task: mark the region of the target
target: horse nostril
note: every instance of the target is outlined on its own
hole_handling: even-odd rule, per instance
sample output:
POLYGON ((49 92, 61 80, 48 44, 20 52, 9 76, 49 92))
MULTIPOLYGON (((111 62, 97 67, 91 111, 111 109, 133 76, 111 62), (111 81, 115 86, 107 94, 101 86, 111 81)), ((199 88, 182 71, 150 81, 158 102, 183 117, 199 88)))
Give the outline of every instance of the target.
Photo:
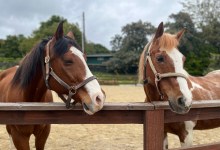
POLYGON ((185 106, 186 99, 183 97, 179 97, 181 98, 177 98, 179 99, 177 100, 179 105, 181 106, 185 106))
POLYGON ((98 95, 96 98, 96 102, 99 106, 102 102, 102 101, 99 97, 98 95))

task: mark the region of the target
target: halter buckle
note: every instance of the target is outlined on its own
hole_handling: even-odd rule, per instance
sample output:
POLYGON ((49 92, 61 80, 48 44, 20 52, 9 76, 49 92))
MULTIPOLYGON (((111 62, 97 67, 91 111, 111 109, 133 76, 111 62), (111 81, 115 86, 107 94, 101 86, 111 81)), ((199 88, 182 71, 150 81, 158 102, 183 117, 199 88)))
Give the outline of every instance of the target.
POLYGON ((46 64, 49 63, 50 59, 50 56, 46 56, 45 58, 45 62, 46 64))

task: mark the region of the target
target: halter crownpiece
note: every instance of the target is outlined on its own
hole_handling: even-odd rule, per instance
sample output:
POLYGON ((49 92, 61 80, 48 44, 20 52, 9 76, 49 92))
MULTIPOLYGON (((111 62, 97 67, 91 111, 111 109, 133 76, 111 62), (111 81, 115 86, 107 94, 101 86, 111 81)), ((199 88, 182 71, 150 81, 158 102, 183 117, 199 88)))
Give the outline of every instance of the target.
POLYGON ((151 57, 150 48, 149 49, 151 42, 149 42, 146 47, 146 50, 144 56, 144 75, 143 82, 144 84, 148 84, 149 83, 147 77, 147 72, 146 74, 147 69, 146 68, 147 62, 149 62, 149 65, 155 76, 155 83, 157 91, 161 98, 162 100, 164 97, 164 96, 161 92, 158 85, 160 80, 164 78, 175 77, 181 77, 187 79, 187 76, 181 73, 170 72, 166 73, 158 73, 156 70, 156 69, 153 64, 151 57))
POLYGON ((58 95, 66 104, 66 108, 71 108, 69 107, 73 105, 77 102, 73 102, 71 103, 72 96, 76 94, 78 89, 79 89, 91 81, 96 79, 96 77, 94 76, 92 76, 86 79, 77 85, 75 86, 73 85, 71 86, 65 82, 55 73, 50 65, 50 57, 49 53, 51 40, 47 43, 46 48, 46 54, 44 62, 45 64, 45 71, 42 71, 45 73, 43 73, 45 77, 45 83, 47 88, 50 89, 49 82, 49 80, 50 74, 57 82, 68 90, 68 96, 66 99, 62 94, 58 94, 58 95))

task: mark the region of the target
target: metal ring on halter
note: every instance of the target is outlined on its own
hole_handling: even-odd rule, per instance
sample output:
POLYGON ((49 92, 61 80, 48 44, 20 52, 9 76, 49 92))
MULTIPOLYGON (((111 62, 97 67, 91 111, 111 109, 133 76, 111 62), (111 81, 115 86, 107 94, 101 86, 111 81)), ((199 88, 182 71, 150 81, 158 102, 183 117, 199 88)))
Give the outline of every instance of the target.
POLYGON ((162 79, 160 73, 156 73, 155 75, 155 79, 157 82, 161 80, 162 79))
POLYGON ((50 70, 53 71, 52 67, 50 67, 50 70))
POLYGON ((71 92, 74 96, 76 94, 77 90, 75 87, 76 86, 71 86, 69 89, 69 94, 71 92))

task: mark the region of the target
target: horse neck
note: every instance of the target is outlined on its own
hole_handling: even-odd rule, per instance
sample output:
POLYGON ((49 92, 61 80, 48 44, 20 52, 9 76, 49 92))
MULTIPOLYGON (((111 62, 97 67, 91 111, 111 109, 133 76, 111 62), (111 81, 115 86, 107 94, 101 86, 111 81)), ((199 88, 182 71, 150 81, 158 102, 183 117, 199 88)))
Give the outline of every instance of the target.
POLYGON ((42 69, 36 69, 41 71, 37 71, 37 72, 35 76, 27 87, 24 91, 24 97, 26 100, 27 101, 32 101, 37 102, 44 101, 45 95, 46 97, 47 88, 45 84, 43 76, 42 69))
POLYGON ((146 96, 146 101, 145 99, 146 102, 159 101, 161 100, 160 97, 159 93, 158 93, 156 88, 152 85, 151 84, 147 84, 146 87, 147 88, 144 88, 146 96))

